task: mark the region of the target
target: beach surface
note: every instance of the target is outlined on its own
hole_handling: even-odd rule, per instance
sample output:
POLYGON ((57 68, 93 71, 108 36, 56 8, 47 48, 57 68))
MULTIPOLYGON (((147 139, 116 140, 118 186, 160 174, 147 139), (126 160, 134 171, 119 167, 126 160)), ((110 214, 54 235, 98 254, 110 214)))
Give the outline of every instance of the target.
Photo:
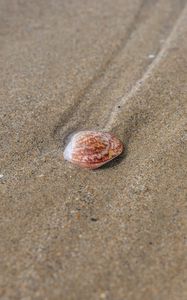
POLYGON ((186 151, 187 133, 186 128, 187 78, 187 2, 182 0, 135 1, 127 0, 71 0, 38 1, 0 0, 0 112, 1 116, 0 139, 0 300, 167 300, 187 300, 187 226, 186 175, 187 166, 186 151), (111 131, 125 143, 125 151, 120 157, 95 171, 80 169, 63 160, 63 152, 69 133, 83 129, 94 129, 111 131))

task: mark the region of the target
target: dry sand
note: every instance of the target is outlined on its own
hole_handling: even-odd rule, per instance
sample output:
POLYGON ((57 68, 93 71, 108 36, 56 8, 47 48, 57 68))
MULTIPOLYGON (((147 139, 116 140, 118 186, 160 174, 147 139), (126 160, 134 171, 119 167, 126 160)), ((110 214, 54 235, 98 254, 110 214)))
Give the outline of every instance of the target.
POLYGON ((1 137, 1 146, 0 259, 1 300, 47 300, 187 300, 187 203, 185 197, 185 175, 187 164, 185 157, 185 144, 187 140, 185 129, 185 106, 187 90, 187 14, 186 1, 174 0, 143 1, 137 0, 108 0, 38 1, 0 0, 0 55, 1 79, 0 83, 1 137), (91 128, 108 129, 124 141, 127 150, 120 158, 95 171, 79 170, 62 159, 65 136, 75 130, 91 128))

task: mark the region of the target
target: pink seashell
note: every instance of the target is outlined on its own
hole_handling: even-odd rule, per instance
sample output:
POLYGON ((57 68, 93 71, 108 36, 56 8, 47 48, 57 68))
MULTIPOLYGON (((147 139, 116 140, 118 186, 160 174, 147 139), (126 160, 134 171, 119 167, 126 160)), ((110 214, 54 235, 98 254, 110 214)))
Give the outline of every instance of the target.
POLYGON ((123 149, 123 143, 113 135, 111 133, 98 131, 80 131, 80 132, 73 134, 71 138, 64 151, 64 159, 69 161, 83 168, 95 169, 110 161, 122 153, 123 149))

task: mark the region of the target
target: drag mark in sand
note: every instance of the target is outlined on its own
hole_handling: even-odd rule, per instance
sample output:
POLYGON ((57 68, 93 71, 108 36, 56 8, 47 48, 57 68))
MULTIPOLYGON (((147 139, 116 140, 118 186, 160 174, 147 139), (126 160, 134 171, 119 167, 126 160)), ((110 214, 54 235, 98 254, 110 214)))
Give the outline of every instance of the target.
MULTIPOLYGON (((99 70, 87 84, 84 89, 80 91, 72 105, 65 110, 60 118, 53 131, 53 136, 56 136, 61 129, 68 121, 72 116, 76 114, 77 110, 82 102, 84 97, 89 91, 92 88, 93 84, 101 79, 105 73, 108 67, 119 53, 123 50, 126 45, 127 42, 131 36, 133 32, 137 30, 138 26, 142 23, 141 13, 146 9, 146 2, 147 1, 143 0, 140 5, 140 6, 131 23, 130 24, 129 28, 119 44, 112 52, 103 64, 99 70)), ((74 127, 78 127, 79 123, 76 119, 75 124, 71 125, 71 128, 63 129, 63 137, 65 137, 71 132, 74 127)))
POLYGON ((163 48, 160 51, 153 61, 148 67, 141 79, 139 79, 127 95, 122 96, 120 100, 116 103, 107 123, 104 128, 105 131, 109 131, 113 129, 114 125, 119 125, 118 120, 120 120, 119 115, 124 111, 125 107, 125 106, 130 99, 135 96, 136 93, 140 90, 143 83, 147 81, 150 77, 155 68, 156 68, 163 58, 167 55, 168 51, 171 47, 171 43, 175 38, 179 31, 179 28, 184 20, 185 20, 187 13, 187 4, 176 22, 174 27, 166 41, 163 48), (119 107, 123 109, 119 110, 119 107))

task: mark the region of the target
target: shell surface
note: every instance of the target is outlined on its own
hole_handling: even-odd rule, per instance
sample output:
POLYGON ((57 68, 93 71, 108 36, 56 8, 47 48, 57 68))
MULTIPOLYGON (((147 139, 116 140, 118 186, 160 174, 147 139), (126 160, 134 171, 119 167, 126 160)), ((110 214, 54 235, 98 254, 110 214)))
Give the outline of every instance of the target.
POLYGON ((123 149, 123 143, 112 134, 107 132, 97 131, 81 131, 72 135, 69 142, 66 147, 64 151, 64 159, 69 161, 77 165, 82 168, 95 169, 110 161, 122 153, 123 149))

